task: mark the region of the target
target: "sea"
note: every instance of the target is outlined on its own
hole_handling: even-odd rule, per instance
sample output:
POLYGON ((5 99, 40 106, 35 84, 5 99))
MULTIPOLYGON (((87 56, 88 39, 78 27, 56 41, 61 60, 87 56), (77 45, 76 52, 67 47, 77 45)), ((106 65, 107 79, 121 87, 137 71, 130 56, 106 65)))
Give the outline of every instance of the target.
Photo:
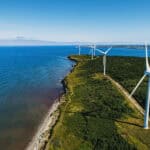
MULTIPOLYGON (((21 150, 25 149, 28 144, 31 140, 43 118, 46 114, 55 100, 59 98, 64 91, 63 86, 61 82, 64 78, 70 71, 75 63, 67 58, 70 55, 78 55, 78 48, 75 46, 1 46, 0 49, 0 150, 21 150)), ((113 56, 128 56, 145 57, 145 51, 137 49, 121 48, 113 48, 108 55, 113 56)), ((81 48, 81 54, 90 54, 90 49, 85 47, 81 48)), ((103 47, 103 50, 108 49, 103 47)), ((98 55, 100 53, 95 53, 98 55)))

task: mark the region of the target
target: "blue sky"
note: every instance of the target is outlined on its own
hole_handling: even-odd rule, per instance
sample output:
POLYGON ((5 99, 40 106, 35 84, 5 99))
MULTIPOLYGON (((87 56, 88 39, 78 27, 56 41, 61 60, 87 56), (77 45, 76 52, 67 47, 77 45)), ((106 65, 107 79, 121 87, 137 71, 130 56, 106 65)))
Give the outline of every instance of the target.
POLYGON ((56 41, 80 41, 103 42, 135 42, 150 41, 150 0, 0 0, 0 39, 14 38, 18 36, 22 36, 26 38, 45 40, 56 41))

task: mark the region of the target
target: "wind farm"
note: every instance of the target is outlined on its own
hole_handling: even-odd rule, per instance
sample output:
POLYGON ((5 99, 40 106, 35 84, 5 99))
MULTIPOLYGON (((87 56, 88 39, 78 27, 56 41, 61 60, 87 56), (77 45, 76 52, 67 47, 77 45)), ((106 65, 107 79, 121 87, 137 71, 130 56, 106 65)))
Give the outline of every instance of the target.
MULTIPOLYGON (((36 133, 33 139, 27 147, 27 149, 39 149, 37 150, 46 149, 50 150, 59 149, 66 149, 66 150, 83 148, 88 149, 109 149, 110 147, 114 149, 144 149, 149 149, 150 145, 149 139, 150 137, 150 131, 148 127, 149 121, 148 116, 148 107, 145 107, 146 99, 145 101, 146 96, 149 91, 147 87, 148 82, 146 77, 149 70, 148 55, 148 49, 149 45, 140 45, 140 49, 134 49, 135 45, 130 49, 125 46, 105 45, 91 44, 93 45, 83 45, 79 46, 77 45, 61 47, 39 47, 38 49, 41 61, 41 53, 43 56, 43 62, 48 61, 44 55, 49 55, 49 49, 55 49, 57 53, 63 50, 67 53, 71 51, 68 58, 63 54, 58 57, 47 57, 55 61, 51 62, 50 66, 55 66, 61 68, 65 68, 68 64, 70 69, 67 76, 62 81, 65 93, 51 106, 49 111, 36 133), (130 54, 134 51, 138 56, 126 56, 126 54, 130 54), (111 54, 117 55, 120 51, 121 53, 118 57, 111 54), (89 50, 93 50, 92 54, 89 54, 89 50), (136 83, 138 88, 134 91, 136 83), (143 57, 138 57, 139 53, 143 57), (124 50, 124 56, 121 55, 124 50), (140 79, 144 72, 142 80, 140 79), (107 56, 107 62, 105 61, 107 56), (146 71, 144 71, 146 67, 146 71)), ((49 66, 46 66, 40 71, 42 76, 41 83, 45 85, 45 81, 42 83, 45 76, 46 71, 49 66)), ((37 68, 35 68, 34 80, 37 76, 37 68)), ((34 64, 32 69, 36 65, 37 67, 37 59, 34 64)), ((60 72, 60 74, 65 76, 64 72, 60 72)), ((39 97, 42 91, 40 88, 39 96, 39 97)), ((55 73, 55 69, 50 71, 55 73)), ((57 78, 58 74, 55 74, 55 78, 57 78)), ((26 51, 28 51, 28 47, 26 47, 26 51)), ((35 57, 31 58, 37 58, 37 53, 35 57)), ((28 63, 32 66, 30 62, 28 63)), ((148 103, 148 96, 147 101, 148 103)))
POLYGON ((106 0, 38 0, 34 1, 28 0, 6 0, 0 2, 0 12, 1 16, 0 31, 0 150, 150 150, 150 62, 150 18, 150 1, 146 0, 127 1, 114 0, 116 1, 106 0))
MULTIPOLYGON (((135 92, 136 92, 138 88, 141 84, 147 75, 148 77, 148 84, 147 95, 147 99, 145 103, 144 119, 144 129, 149 129, 149 111, 150 107, 149 109, 150 103, 150 81, 149 76, 150 78, 149 74, 150 76, 150 67, 148 59, 148 47, 146 43, 145 44, 145 66, 146 70, 145 70, 144 74, 135 87, 129 96, 131 98, 135 92)), ((91 56, 91 60, 93 60, 95 55, 96 50, 97 51, 101 54, 103 55, 103 74, 105 77, 106 73, 106 57, 109 52, 112 48, 112 47, 109 48, 105 51, 102 50, 97 48, 96 44, 91 45, 93 46, 87 46, 91 48, 90 50, 91 56)), ((80 54, 79 57, 81 54, 81 46, 78 46, 80 54)))
MULTIPOLYGON (((101 139, 105 138, 106 141, 99 147, 98 146, 100 143, 97 145, 97 149, 104 148, 109 149, 109 143, 111 146, 111 148, 122 149, 149 149, 149 136, 150 130, 144 130, 149 128, 143 128, 144 119, 144 105, 139 104, 139 99, 141 92, 136 93, 139 97, 136 96, 135 99, 131 97, 130 92, 133 86, 134 86, 135 80, 139 79, 139 75, 143 70, 145 62, 145 58, 129 57, 124 57, 108 56, 107 63, 107 74, 104 74, 104 67, 103 63, 105 58, 104 57, 113 47, 107 48, 107 51, 103 51, 97 46, 94 48, 100 51, 103 55, 99 56, 97 53, 92 59, 91 55, 85 55, 81 53, 81 56, 75 55, 69 57, 69 58, 76 61, 77 65, 73 71, 65 80, 67 87, 72 91, 66 98, 68 103, 67 107, 62 106, 61 111, 66 110, 62 113, 64 117, 56 126, 48 145, 50 150, 56 149, 55 140, 59 140, 59 148, 66 147, 68 143, 77 149, 82 146, 90 149, 90 145, 83 144, 82 141, 85 140, 94 145, 94 137, 97 137, 101 139), (69 139, 66 139, 63 137, 76 135, 73 139, 73 143, 69 139), (138 73, 134 79, 133 76, 136 72, 138 73), (77 138, 82 137, 82 140, 81 141, 77 138), (124 74, 128 70, 129 74, 124 74), (109 137, 105 137, 109 132, 109 137), (139 66, 134 69, 133 68, 137 65, 139 66), (78 142, 78 145, 72 144, 78 142), (119 131, 119 135, 115 130, 119 131), (116 130, 111 128, 115 127, 116 130), (118 64, 117 62, 121 62, 118 64), (72 95, 71 93, 75 93, 72 95), (125 137, 122 135, 126 135, 125 137), (142 143, 147 142, 144 144, 142 143)), ((146 91, 142 89, 142 95, 145 95, 146 91)), ((91 46, 87 46, 87 52, 89 51, 89 47, 95 49, 91 46)), ((146 53, 146 59, 148 56, 146 53)), ((144 83, 144 89, 146 88, 144 83)), ((145 99, 144 101, 141 103, 145 103, 145 99)), ((82 53, 82 46, 81 51, 82 53)))
MULTIPOLYGON (((103 70, 104 75, 106 75, 106 63, 107 59, 106 61, 107 55, 112 48, 112 47, 109 48, 105 51, 101 50, 97 48, 96 49, 96 44, 91 45, 93 46, 87 46, 91 48, 91 50, 90 48, 91 58, 93 61, 96 51, 103 55, 103 64, 104 70, 103 68, 104 72, 103 70)), ((81 46, 80 44, 77 48, 79 49, 79 57, 81 54, 81 46)))

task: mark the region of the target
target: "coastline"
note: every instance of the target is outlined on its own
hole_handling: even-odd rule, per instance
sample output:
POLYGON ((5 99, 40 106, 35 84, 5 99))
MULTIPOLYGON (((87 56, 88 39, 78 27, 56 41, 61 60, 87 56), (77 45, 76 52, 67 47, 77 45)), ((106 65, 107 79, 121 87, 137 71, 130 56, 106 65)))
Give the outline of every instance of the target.
POLYGON ((45 118, 45 125, 43 124, 43 128, 39 129, 37 133, 37 137, 39 137, 38 132, 42 131, 42 133, 38 139, 34 138, 32 143, 34 147, 29 147, 31 148, 26 150, 48 150, 63 149, 67 150, 74 149, 92 149, 94 148, 99 149, 102 145, 104 149, 106 145, 111 147, 116 148, 116 144, 119 149, 125 148, 132 149, 138 148, 139 149, 143 148, 148 149, 149 145, 147 131, 143 135, 142 120, 143 116, 141 114, 133 105, 133 104, 111 81, 107 76, 105 77, 95 65, 99 66, 100 58, 95 59, 95 63, 91 64, 91 61, 85 55, 84 57, 72 56, 73 57, 68 57, 70 60, 76 62, 72 67, 71 71, 66 76, 62 82, 64 89, 65 94, 62 96, 60 101, 50 109, 50 117, 45 118), (104 144, 96 143, 97 139, 105 139, 104 144), (143 139, 147 139, 145 145, 143 139), (104 96, 103 98, 99 92, 101 92, 104 96), (107 87, 107 91, 102 87, 107 87), (85 137, 89 137, 88 141, 85 137), (92 66, 94 69, 90 70, 92 66), (109 104, 112 103, 113 107, 109 104), (90 95, 89 93, 95 93, 90 95), (106 101, 107 98, 110 101, 106 101), (110 118, 110 113, 112 115, 110 118))
MULTIPOLYGON (((37 130, 37 131, 33 137, 31 141, 28 145, 26 149, 25 147, 25 150, 40 150, 44 148, 50 135, 50 131, 54 125, 57 120, 59 115, 59 111, 58 108, 61 102, 58 100, 56 100, 52 106, 50 108, 48 112, 44 118, 44 119, 39 126, 37 130)), ((61 99, 63 97, 62 95, 61 99)))
POLYGON ((63 86, 63 92, 64 90, 63 94, 61 94, 59 98, 57 98, 49 109, 49 110, 41 123, 37 129, 36 133, 35 134, 30 142, 25 149, 26 150, 44 150, 46 148, 49 138, 50 140, 51 132, 56 123, 59 118, 60 113, 59 108, 59 107, 65 100, 65 95, 67 91, 67 86, 65 82, 65 78, 71 73, 76 65, 76 61, 72 59, 69 56, 68 58, 69 60, 75 62, 75 63, 72 67, 69 72, 64 78, 61 82, 63 86))

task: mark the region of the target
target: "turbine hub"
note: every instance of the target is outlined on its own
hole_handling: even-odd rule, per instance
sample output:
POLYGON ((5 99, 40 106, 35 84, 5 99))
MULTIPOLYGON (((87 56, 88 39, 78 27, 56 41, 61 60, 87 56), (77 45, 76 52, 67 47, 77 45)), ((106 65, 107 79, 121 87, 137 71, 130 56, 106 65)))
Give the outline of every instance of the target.
POLYGON ((146 75, 150 76, 150 70, 146 70, 145 73, 146 75))

